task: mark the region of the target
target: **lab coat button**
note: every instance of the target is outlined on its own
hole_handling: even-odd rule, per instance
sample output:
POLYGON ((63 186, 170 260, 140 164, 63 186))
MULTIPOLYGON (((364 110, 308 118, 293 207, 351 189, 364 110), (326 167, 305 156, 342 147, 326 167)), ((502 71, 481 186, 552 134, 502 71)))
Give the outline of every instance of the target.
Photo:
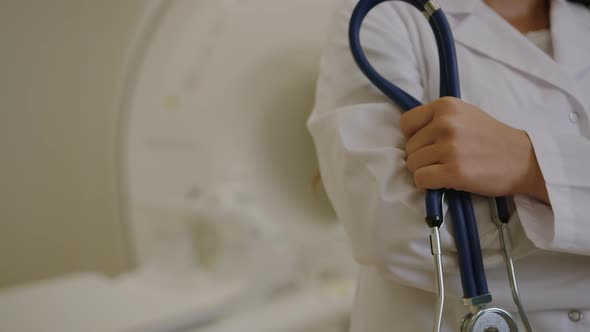
POLYGON ((580 116, 578 112, 572 112, 569 114, 569 118, 572 123, 577 123, 579 119, 580 116))
POLYGON ((580 321, 582 317, 582 313, 580 311, 576 310, 573 310, 568 313, 568 318, 569 316, 570 321, 575 322, 576 322, 580 321))

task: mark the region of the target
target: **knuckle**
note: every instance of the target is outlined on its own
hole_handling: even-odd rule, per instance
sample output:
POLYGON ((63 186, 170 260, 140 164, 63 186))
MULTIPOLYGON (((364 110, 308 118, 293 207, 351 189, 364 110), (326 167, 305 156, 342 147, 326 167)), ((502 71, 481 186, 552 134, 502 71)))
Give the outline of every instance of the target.
POLYGON ((464 168, 461 163, 456 162, 452 162, 447 165, 445 172, 445 176, 447 179, 447 181, 453 189, 457 189, 461 187, 463 182, 464 176, 464 168))
POLYGON ((399 125, 401 130, 403 134, 407 136, 408 133, 410 129, 409 127, 410 119, 409 112, 405 112, 400 118, 399 125))
POLYGON ((440 134, 444 133, 447 129, 448 125, 447 124, 447 120, 443 117, 438 117, 433 120, 431 126, 432 124, 433 130, 434 130, 436 134, 440 134))
POLYGON ((437 117, 445 117, 448 119, 453 119, 460 115, 464 109, 464 105, 463 101, 457 98, 451 97, 443 97, 437 101, 436 114, 437 117))
POLYGON ((457 108, 459 104, 459 99, 452 97, 447 96, 440 98, 438 101, 441 112, 442 111, 448 112, 449 111, 453 112, 453 109, 457 108))
POLYGON ((428 179, 424 172, 422 172, 419 170, 414 173, 414 181, 417 187, 422 188, 427 188, 428 186, 428 179))
POLYGON ((462 167, 460 163, 456 162, 451 162, 446 164, 445 173, 449 176, 455 177, 460 176, 462 169, 462 167))
POLYGON ((457 129, 454 123, 452 114, 445 114, 436 118, 434 122, 434 127, 437 135, 445 137, 451 136, 455 136, 457 129))
POLYGON ((457 141, 453 140, 448 140, 444 145, 443 150, 445 159, 448 161, 458 161, 460 158, 461 149, 457 141))
POLYGON ((455 114, 455 112, 452 108, 448 107, 444 106, 446 107, 436 109, 435 118, 441 120, 445 121, 451 121, 455 114))
POLYGON ((416 171, 416 166, 415 159, 414 155, 411 155, 407 158, 406 162, 406 166, 411 173, 414 174, 416 171))

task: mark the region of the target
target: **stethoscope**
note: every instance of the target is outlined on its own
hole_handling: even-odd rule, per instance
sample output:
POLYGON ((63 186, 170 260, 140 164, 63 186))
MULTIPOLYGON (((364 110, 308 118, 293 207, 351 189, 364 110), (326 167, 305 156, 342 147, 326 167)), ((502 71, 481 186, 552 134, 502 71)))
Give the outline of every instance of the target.
MULTIPOLYGON (((509 312, 499 308, 488 306, 492 301, 492 297, 488 289, 476 222, 470 193, 442 189, 426 191, 426 221, 431 231, 430 242, 435 265, 437 296, 435 315, 434 331, 440 331, 442 320, 445 293, 442 260, 441 240, 439 228, 443 225, 443 199, 447 200, 453 221, 453 233, 457 250, 465 305, 470 309, 461 323, 461 332, 499 332, 518 331, 517 325, 509 312)), ((452 96, 460 99, 460 88, 454 39, 445 15, 438 4, 433 0, 400 0, 412 5, 423 13, 428 20, 434 33, 439 52, 440 74, 440 96, 452 96)), ((374 85, 383 93, 400 106, 404 112, 421 105, 419 101, 387 80, 374 69, 365 55, 360 43, 360 32, 363 21, 369 12, 379 4, 388 0, 360 0, 352 15, 349 30, 349 37, 352 54, 361 70, 374 85)), ((507 198, 499 197, 491 200, 491 207, 493 218, 499 229, 501 243, 513 298, 524 326, 528 332, 532 331, 520 299, 511 251, 511 238, 508 226, 510 215, 507 198)))

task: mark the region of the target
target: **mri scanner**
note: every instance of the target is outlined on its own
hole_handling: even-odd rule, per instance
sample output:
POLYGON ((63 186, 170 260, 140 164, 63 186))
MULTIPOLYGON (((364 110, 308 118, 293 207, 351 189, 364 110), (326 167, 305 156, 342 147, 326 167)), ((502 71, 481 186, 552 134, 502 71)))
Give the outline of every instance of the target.
POLYGON ((122 209, 135 269, 113 278, 91 273, 81 273, 16 287, 0 293, 0 331, 146 331, 161 332, 176 331, 199 332, 254 331, 283 332, 312 331, 345 331, 351 303, 355 266, 351 261, 347 242, 321 189, 313 185, 317 167, 313 147, 304 124, 311 109, 323 36, 334 0, 296 0, 153 0, 141 2, 123 63, 124 76, 112 85, 120 87, 117 92, 117 177, 122 209))

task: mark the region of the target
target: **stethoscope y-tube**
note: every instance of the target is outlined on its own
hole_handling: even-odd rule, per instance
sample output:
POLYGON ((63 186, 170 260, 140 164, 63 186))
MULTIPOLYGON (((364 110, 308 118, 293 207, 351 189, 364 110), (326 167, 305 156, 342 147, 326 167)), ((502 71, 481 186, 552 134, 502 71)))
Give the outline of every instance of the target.
MULTIPOLYGON (((440 235, 439 229, 444 221, 442 198, 446 197, 453 222, 453 232, 457 249, 464 300, 470 311, 462 323, 462 331, 517 331, 516 325, 508 312, 497 308, 485 308, 493 300, 488 288, 479 237, 472 201, 469 193, 441 189, 427 191, 425 198, 426 212, 426 222, 431 230, 430 242, 435 263, 436 275, 437 299, 434 331, 440 331, 444 302, 444 284, 440 235)), ((454 39, 448 22, 443 12, 434 0, 400 0, 413 6, 424 13, 434 33, 438 49, 440 68, 440 97, 449 96, 460 98, 460 84, 454 39)), ((360 39, 360 33, 363 21, 369 12, 379 4, 388 0, 360 0, 353 12, 350 22, 349 37, 351 52, 358 66, 365 75, 378 89, 392 100, 405 112, 423 104, 418 100, 386 79, 373 68, 363 51, 360 39)), ((507 226, 510 216, 507 198, 495 198, 494 212, 498 217, 502 245, 504 251, 514 299, 528 331, 531 331, 528 321, 520 303, 512 259, 510 252, 509 235, 507 226)))

